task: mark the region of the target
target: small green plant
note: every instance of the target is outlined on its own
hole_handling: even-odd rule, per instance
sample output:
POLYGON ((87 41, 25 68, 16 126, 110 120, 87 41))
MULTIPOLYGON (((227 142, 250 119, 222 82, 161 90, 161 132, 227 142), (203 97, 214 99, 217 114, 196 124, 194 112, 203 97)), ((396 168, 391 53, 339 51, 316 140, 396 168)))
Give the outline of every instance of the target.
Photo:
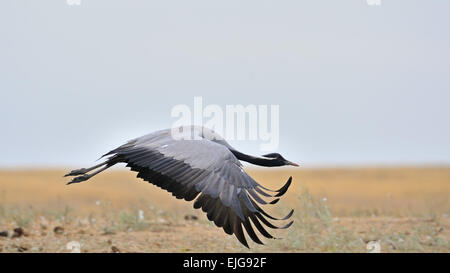
POLYGON ((105 226, 101 229, 103 230, 103 235, 111 235, 116 233, 116 229, 115 226, 105 226))
POLYGON ((67 205, 65 205, 60 208, 58 208, 54 210, 46 211, 45 214, 50 218, 48 219, 53 219, 65 224, 67 224, 71 223, 72 219, 72 211, 74 210, 67 205))
POLYGON ((295 212, 293 217, 294 223, 288 230, 289 238, 277 241, 278 247, 283 251, 325 252, 353 252, 356 250, 360 252, 364 250, 364 244, 356 234, 334 223, 332 213, 330 209, 326 198, 316 199, 311 195, 307 189, 302 189, 298 199, 298 205, 295 209, 295 212))
POLYGON ((16 226, 21 227, 28 227, 33 222, 36 217, 36 213, 35 209, 31 206, 27 206, 29 207, 4 207, 3 216, 5 222, 8 221, 13 221, 16 226))
POLYGON ((18 210, 20 211, 16 211, 12 212, 11 217, 15 224, 19 227, 28 227, 33 221, 35 217, 34 211, 30 210, 18 210))
POLYGON ((130 211, 124 210, 119 213, 118 218, 117 220, 119 229, 127 231, 130 230, 138 231, 139 230, 144 230, 148 228, 149 227, 149 223, 139 218, 139 211, 135 209, 133 209, 130 211))

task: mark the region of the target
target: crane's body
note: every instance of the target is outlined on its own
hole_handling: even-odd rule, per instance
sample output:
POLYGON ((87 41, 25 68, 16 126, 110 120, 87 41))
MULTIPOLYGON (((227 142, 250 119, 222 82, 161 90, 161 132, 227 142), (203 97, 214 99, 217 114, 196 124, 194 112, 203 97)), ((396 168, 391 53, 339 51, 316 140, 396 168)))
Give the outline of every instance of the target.
POLYGON ((275 204, 291 185, 291 176, 285 185, 278 190, 274 191, 264 187, 252 179, 244 170, 239 160, 267 167, 288 165, 299 166, 284 159, 281 155, 274 153, 258 157, 247 155, 236 150, 212 130, 197 126, 187 126, 176 130, 168 129, 159 131, 134 139, 104 155, 108 159, 101 163, 89 168, 84 168, 72 171, 65 176, 76 176, 69 184, 83 182, 112 166, 118 163, 126 163, 131 170, 138 172, 138 177, 172 193, 176 198, 191 201, 195 199, 194 208, 200 208, 206 213, 209 220, 214 222, 218 227, 222 227, 227 234, 234 234, 241 243, 248 247, 242 226, 254 242, 262 244, 250 223, 266 238, 274 238, 266 230, 263 225, 273 228, 286 228, 291 225, 292 221, 281 227, 275 226, 266 219, 281 220, 287 220, 293 215, 293 209, 286 217, 279 219, 271 216, 261 209, 258 204, 275 204), (264 200, 261 195, 273 199, 269 201, 264 200), (275 193, 270 195, 267 191, 275 193))

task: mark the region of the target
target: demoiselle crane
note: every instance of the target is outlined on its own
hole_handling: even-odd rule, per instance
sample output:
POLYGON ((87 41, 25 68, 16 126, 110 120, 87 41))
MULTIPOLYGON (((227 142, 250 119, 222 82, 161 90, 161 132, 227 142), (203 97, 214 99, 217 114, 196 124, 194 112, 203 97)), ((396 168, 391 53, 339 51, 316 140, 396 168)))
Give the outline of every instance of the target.
POLYGON ((92 167, 74 170, 64 176, 76 176, 68 184, 79 183, 87 180, 99 173, 118 163, 126 163, 131 170, 137 172, 137 177, 149 182, 171 193, 177 198, 191 201, 195 199, 194 208, 201 209, 207 214, 207 218, 230 235, 234 234, 244 246, 249 247, 243 231, 243 227, 251 239, 258 244, 263 244, 254 231, 252 224, 265 238, 274 238, 263 226, 275 229, 285 229, 292 225, 293 220, 283 226, 274 226, 267 218, 274 220, 288 220, 293 214, 293 209, 284 218, 275 218, 264 211, 258 204, 264 205, 277 203, 282 195, 286 193, 292 181, 292 176, 279 190, 271 190, 261 185, 251 178, 244 170, 240 160, 262 166, 270 167, 290 165, 294 167, 298 165, 285 159, 278 153, 271 153, 258 157, 245 154, 236 150, 212 130, 198 126, 187 126, 175 129, 179 137, 174 137, 174 130, 170 129, 162 130, 134 139, 102 156, 106 161, 92 167))

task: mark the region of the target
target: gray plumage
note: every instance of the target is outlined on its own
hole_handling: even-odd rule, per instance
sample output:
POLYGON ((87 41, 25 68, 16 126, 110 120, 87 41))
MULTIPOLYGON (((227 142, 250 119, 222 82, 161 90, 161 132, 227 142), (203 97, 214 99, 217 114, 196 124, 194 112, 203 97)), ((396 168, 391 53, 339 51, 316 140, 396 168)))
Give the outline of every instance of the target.
POLYGON ((241 243, 248 247, 243 228, 254 242, 263 244, 254 231, 252 224, 265 238, 275 238, 265 230, 264 225, 273 229, 282 228, 288 228, 293 222, 280 227, 275 226, 266 219, 279 220, 286 220, 292 216, 293 210, 286 216, 280 219, 271 216, 261 209, 257 204, 275 204, 287 190, 292 180, 291 176, 283 187, 276 191, 265 188, 250 177, 244 170, 238 156, 249 162, 253 159, 257 162, 263 161, 265 166, 280 166, 280 160, 284 160, 284 165, 297 165, 286 160, 279 155, 277 159, 267 157, 252 157, 238 152, 212 130, 197 126, 179 127, 178 131, 190 139, 174 139, 171 129, 162 130, 134 139, 123 145, 107 153, 102 157, 108 157, 106 161, 91 168, 75 170, 65 176, 77 176, 68 184, 81 182, 118 163, 126 163, 131 170, 138 172, 136 176, 172 193, 176 198, 191 201, 195 199, 194 208, 201 209, 207 214, 207 218, 230 235, 234 234, 241 243), (270 198, 276 198, 266 202, 260 195, 270 198), (266 191, 276 192, 273 196, 266 191), (98 169, 90 174, 86 174, 94 169, 98 169))

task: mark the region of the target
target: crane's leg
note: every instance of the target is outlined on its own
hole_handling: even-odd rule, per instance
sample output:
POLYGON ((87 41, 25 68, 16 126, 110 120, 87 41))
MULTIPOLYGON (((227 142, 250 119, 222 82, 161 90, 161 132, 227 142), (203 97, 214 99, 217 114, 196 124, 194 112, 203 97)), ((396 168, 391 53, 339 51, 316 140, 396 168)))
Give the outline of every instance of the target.
POLYGON ((120 162, 123 162, 120 156, 115 155, 109 158, 104 162, 89 168, 83 168, 71 171, 71 172, 65 175, 65 177, 68 176, 76 176, 73 180, 67 183, 68 184, 77 183, 85 181, 99 173, 103 171, 120 162), (97 170, 88 175, 87 173, 94 170, 97 170))
POLYGON ((107 162, 104 162, 89 168, 83 168, 75 170, 73 170, 69 173, 65 175, 64 176, 64 177, 71 176, 76 176, 80 175, 85 174, 88 172, 98 168, 102 166, 107 164, 109 162, 105 161, 107 162))
MULTIPOLYGON (((115 164, 107 164, 107 165, 90 174, 83 174, 76 177, 71 181, 66 184, 68 185, 74 183, 79 183, 85 181, 99 173, 105 170, 114 165, 115 164)), ((103 163, 102 165, 104 165, 103 163)))

